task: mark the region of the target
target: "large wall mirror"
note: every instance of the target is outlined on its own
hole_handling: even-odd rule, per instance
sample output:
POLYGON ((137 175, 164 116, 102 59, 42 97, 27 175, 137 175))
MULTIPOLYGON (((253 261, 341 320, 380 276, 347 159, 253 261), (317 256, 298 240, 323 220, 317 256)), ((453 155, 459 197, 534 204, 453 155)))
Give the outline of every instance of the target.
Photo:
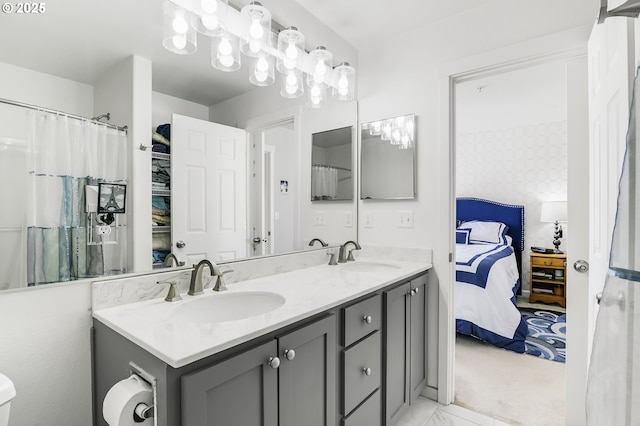
POLYGON ((415 178, 416 126, 416 119, 414 115, 406 115, 361 124, 361 133, 360 180, 360 198, 364 200, 373 199, 414 199, 416 192, 415 178))
POLYGON ((311 193, 311 201, 341 201, 353 199, 353 175, 352 156, 353 127, 352 126, 312 134, 311 193))
MULTIPOLYGON (((151 202, 151 154, 137 149, 140 144, 151 145, 151 134, 157 124, 171 122, 171 112, 215 122, 214 106, 254 91, 264 91, 252 98, 252 104, 241 112, 249 115, 244 121, 286 109, 298 109, 299 102, 279 99, 279 87, 257 88, 249 83, 245 72, 225 73, 211 68, 209 44, 204 39, 194 55, 176 55, 162 48, 162 4, 148 1, 132 3, 116 0, 86 7, 63 2, 35 19, 21 19, 17 16, 7 17, 0 28, 0 36, 22 41, 0 45, 0 75, 6 76, 0 84, 0 97, 91 118, 110 111, 112 124, 129 126, 126 152, 118 157, 118 164, 127 168, 127 213, 117 217, 118 230, 110 234, 109 239, 129 242, 126 253, 111 245, 108 249, 126 263, 135 249, 137 234, 142 231, 152 241, 151 210, 144 214, 144 225, 137 225, 133 219, 141 213, 133 208, 132 197, 143 197, 151 202), (104 109, 105 99, 117 98, 120 93, 109 93, 108 88, 115 86, 136 94, 153 92, 153 101, 143 105, 145 114, 149 113, 148 127, 140 128, 135 121, 115 118, 121 111, 104 109), (118 36, 94 30, 106 23, 118 26, 118 36), (151 17, 141 32, 139 16, 151 17), (134 177, 143 173, 143 193, 134 177), (144 71, 144 60, 151 63, 148 80, 144 71), (132 13, 123 16, 119 11, 134 6, 132 13), (140 75, 145 75, 145 81, 134 81, 140 75), (131 67, 122 72, 125 61, 131 67), (274 92, 280 103, 274 106, 274 92), (162 121, 155 122, 156 116, 162 116, 162 121), (74 58, 64 62, 59 58, 74 58)), ((313 249, 307 245, 312 237, 320 237, 331 243, 356 238, 357 226, 345 229, 344 223, 331 220, 332 208, 323 206, 327 224, 313 228, 313 213, 308 194, 310 169, 311 134, 318 131, 320 122, 335 127, 357 123, 356 108, 351 108, 352 118, 332 111, 332 102, 320 109, 311 111, 304 110, 302 123, 284 123, 274 128, 263 129, 264 150, 259 153, 251 152, 249 144, 244 155, 257 155, 254 159, 260 160, 271 185, 264 190, 273 207, 268 216, 252 210, 258 203, 251 198, 243 217, 272 222, 275 231, 263 230, 263 234, 278 232, 282 238, 274 239, 272 250, 260 249, 261 243, 251 243, 260 234, 248 228, 245 257, 278 254, 313 249)), ((26 193, 27 183, 18 178, 25 164, 27 111, 18 106, 0 105, 0 175, 7 184, 1 189, 5 206, 24 206, 31 195, 26 193)), ((4 244, 0 251, 0 290, 26 287, 27 243, 23 236, 22 211, 7 207, 0 216, 0 235, 4 244), (7 265, 22 264, 20 271, 7 265)), ((144 253, 146 265, 122 270, 107 270, 104 275, 152 271, 151 243, 144 253)), ((45 280, 50 283, 100 276, 92 271, 81 277, 45 280)), ((340 190, 338 198, 353 199, 353 182, 349 192, 340 190)), ((255 168, 246 166, 248 192, 255 168)), ((80 190, 78 207, 85 205, 85 193, 80 190)), ((346 128, 348 144, 352 143, 353 128, 346 128)), ((52 265, 51 269, 64 269, 65 264, 52 265)), ((173 176, 185 170, 172 168, 173 176)), ((171 209, 181 208, 172 199, 171 209)), ((118 184, 119 177, 105 181, 118 184)), ((54 215, 55 211, 47 210, 41 214, 54 215)), ((344 167, 350 168, 351 156, 344 167)), ((55 244, 53 235, 47 244, 55 244)), ((90 264, 92 258, 81 259, 90 264)))

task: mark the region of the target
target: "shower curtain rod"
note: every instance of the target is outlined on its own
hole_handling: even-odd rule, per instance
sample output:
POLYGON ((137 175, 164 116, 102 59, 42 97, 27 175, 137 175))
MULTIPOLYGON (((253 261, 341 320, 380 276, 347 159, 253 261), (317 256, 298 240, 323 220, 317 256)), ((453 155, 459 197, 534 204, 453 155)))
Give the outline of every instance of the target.
POLYGON ((39 111, 46 112, 58 115, 62 115, 70 118, 79 120, 84 121, 90 121, 97 124, 106 126, 106 127, 127 132, 129 127, 127 126, 120 127, 116 125, 95 120, 77 115, 38 106, 28 104, 7 99, 0 98, 0 103, 16 106, 39 111))
POLYGON ((334 166, 319 164, 312 164, 312 166, 319 167, 327 168, 331 168, 339 170, 347 171, 351 172, 353 170, 346 168, 342 167, 334 166))

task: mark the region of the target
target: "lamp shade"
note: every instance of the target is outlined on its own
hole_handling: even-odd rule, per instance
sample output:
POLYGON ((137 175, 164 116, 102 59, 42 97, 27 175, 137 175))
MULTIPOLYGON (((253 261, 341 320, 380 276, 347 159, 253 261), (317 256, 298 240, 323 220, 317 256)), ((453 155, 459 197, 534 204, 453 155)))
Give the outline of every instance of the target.
POLYGON ((548 202, 543 202, 542 204, 540 222, 567 222, 567 201, 550 201, 548 202))

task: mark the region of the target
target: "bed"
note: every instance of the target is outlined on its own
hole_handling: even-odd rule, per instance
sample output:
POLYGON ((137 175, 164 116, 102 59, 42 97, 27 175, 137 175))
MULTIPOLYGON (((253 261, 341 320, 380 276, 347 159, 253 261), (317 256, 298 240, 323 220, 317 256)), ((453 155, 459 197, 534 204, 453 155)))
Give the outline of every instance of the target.
POLYGON ((458 198, 456 202, 457 219, 456 238, 456 303, 455 312, 457 332, 475 337, 501 348, 520 353, 525 352, 525 339, 529 329, 516 307, 515 298, 520 289, 522 270, 521 266, 522 252, 524 248, 524 206, 510 205, 477 198, 458 198))

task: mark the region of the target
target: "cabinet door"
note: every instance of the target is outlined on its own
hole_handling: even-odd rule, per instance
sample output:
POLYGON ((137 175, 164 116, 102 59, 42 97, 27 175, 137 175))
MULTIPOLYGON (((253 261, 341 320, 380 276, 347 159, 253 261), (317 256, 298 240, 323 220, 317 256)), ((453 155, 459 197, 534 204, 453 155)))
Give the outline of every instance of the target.
POLYGON ((390 425, 395 423, 404 410, 409 405, 410 395, 408 376, 409 370, 409 358, 408 347, 410 323, 409 293, 411 289, 409 282, 384 293, 385 318, 384 341, 385 378, 383 399, 386 424, 390 425))
POLYGON ((269 359, 277 355, 277 344, 274 340, 209 367, 182 376, 181 381, 182 426, 242 425, 247 426, 278 426, 277 402, 278 384, 277 370, 268 366, 269 359))
MULTIPOLYGON (((279 402, 280 426, 334 426, 336 417, 335 397, 336 389, 336 317, 332 315, 278 338, 279 354, 281 364, 279 371, 280 388, 279 402)), ((245 423, 232 423, 240 425, 245 423)))
POLYGON ((426 288, 427 280, 427 276, 423 275, 411 281, 410 306, 410 379, 410 383, 411 403, 419 396, 421 391, 426 384, 427 378, 426 321, 427 293, 426 288))

